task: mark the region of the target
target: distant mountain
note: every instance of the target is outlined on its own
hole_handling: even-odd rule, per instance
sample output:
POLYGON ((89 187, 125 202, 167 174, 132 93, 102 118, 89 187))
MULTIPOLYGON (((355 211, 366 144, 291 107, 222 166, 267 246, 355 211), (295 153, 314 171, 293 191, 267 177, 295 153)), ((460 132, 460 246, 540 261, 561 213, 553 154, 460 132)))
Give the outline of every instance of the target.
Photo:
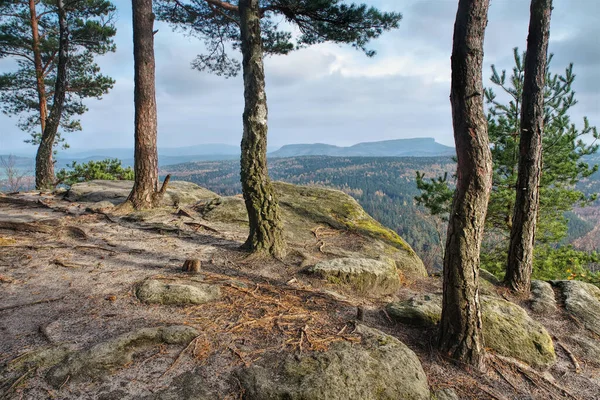
POLYGON ((408 156, 417 157, 448 156, 456 154, 454 148, 437 143, 434 138, 414 138, 412 139, 402 139, 372 142, 366 142, 347 147, 343 147, 319 143, 315 144, 302 144, 286 145, 276 151, 270 153, 269 156, 281 158, 285 157, 310 156, 320 155, 324 156, 361 157, 403 157, 408 156))

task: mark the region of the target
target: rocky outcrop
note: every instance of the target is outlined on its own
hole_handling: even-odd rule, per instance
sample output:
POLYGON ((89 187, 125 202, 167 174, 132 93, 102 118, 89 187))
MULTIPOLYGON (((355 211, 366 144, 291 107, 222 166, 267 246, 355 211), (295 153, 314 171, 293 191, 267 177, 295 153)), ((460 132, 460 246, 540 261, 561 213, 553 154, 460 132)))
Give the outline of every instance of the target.
POLYGON ((441 295, 434 295, 424 294, 422 295, 416 295, 405 301, 391 303, 387 305, 386 309, 391 318, 399 322, 406 324, 420 326, 431 326, 436 324, 441 320, 442 306, 441 295))
POLYGON ((153 279, 148 279, 141 283, 136 290, 136 296, 142 303, 171 305, 202 304, 218 299, 220 296, 220 290, 218 286, 214 285, 196 283, 192 284, 185 284, 170 282, 165 282, 153 279))
POLYGON ((535 313, 542 314, 550 314, 557 311, 557 306, 554 291, 550 283, 538 280, 533 280, 531 283, 531 308, 535 313))
MULTIPOLYGON (((544 327, 530 317, 525 310, 515 304, 499 298, 488 296, 481 296, 483 330, 485 345, 501 355, 515 358, 535 367, 546 368, 552 365, 556 360, 552 339, 544 327)), ((441 318, 441 295, 418 295, 406 301, 392 303, 387 306, 387 312, 393 319, 406 324, 426 326, 436 324, 441 318)))
POLYGON ((369 294, 374 295, 394 293, 400 286, 400 281, 394 260, 387 258, 383 258, 379 260, 360 258, 339 258, 320 262, 308 269, 308 272, 325 279, 331 283, 347 285, 362 294, 369 294))
POLYGON ((572 281, 553 281, 552 283, 557 286, 560 290, 564 299, 565 309, 584 325, 589 330, 600 336, 600 289, 592 284, 574 280, 572 281))
MULTIPOLYGON (((324 227, 338 231, 357 233, 351 250, 344 248, 337 248, 333 241, 328 241, 326 249, 331 253, 345 257, 378 259, 382 255, 394 260, 399 271, 406 276, 428 276, 421 260, 407 243, 391 229, 385 227, 368 215, 354 199, 341 191, 317 187, 299 186, 275 181, 273 184, 278 196, 287 240, 294 242, 315 240, 315 228, 324 227)), ((247 226, 248 221, 245 206, 242 197, 221 197, 198 205, 195 209, 208 221, 229 223, 247 226)))
POLYGON ((148 346, 160 344, 187 344, 198 335, 198 331, 188 326, 169 326, 167 327, 145 328, 119 336, 108 341, 100 343, 87 350, 75 353, 48 371, 46 378, 51 385, 59 387, 67 381, 73 382, 98 379, 110 372, 131 362, 133 354, 148 346))
MULTIPOLYGON (((95 203, 107 201, 116 204, 123 203, 127 198, 133 186, 133 181, 117 180, 96 180, 92 181, 79 183, 72 185, 64 198, 70 201, 88 203, 95 203)), ((218 197, 217 194, 190 182, 180 181, 170 181, 167 187, 167 190, 161 204, 164 206, 172 206, 195 203, 199 201, 218 197)))
POLYGON ((363 336, 363 345, 352 345, 348 343, 336 343, 328 351, 297 357, 289 354, 282 360, 277 356, 270 360, 253 365, 241 371, 238 376, 244 390, 246 399, 293 400, 317 399, 340 400, 354 399, 369 400, 430 400, 430 393, 426 376, 416 354, 397 339, 374 329, 359 325, 356 330, 363 336))

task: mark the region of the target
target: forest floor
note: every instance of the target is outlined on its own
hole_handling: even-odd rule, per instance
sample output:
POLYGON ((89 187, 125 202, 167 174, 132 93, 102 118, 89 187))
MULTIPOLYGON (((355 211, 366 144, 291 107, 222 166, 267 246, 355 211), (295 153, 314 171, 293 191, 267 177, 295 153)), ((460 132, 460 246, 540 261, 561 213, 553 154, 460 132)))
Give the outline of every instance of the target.
MULTIPOLYGON (((528 371, 513 363, 490 356, 486 373, 470 371, 448 361, 436 351, 436 331, 393 323, 382 309, 388 301, 407 298, 416 293, 441 293, 441 282, 439 276, 404 282, 403 288, 394 296, 376 299, 363 297, 347 291, 334 291, 331 286, 301 273, 304 259, 294 254, 281 261, 248 258, 239 248, 247 232, 212 223, 184 224, 190 217, 173 208, 168 215, 169 227, 87 210, 85 205, 65 201, 52 195, 29 194, 0 196, 0 376, 21 360, 39 349, 65 344, 74 350, 85 349, 119 335, 143 328, 170 325, 184 325, 196 328, 199 334, 188 346, 162 344, 145 348, 135 354, 133 360, 107 376, 92 380, 69 382, 68 377, 58 388, 47 383, 45 368, 19 370, 0 383, 0 398, 21 399, 118 399, 157 398, 187 371, 193 371, 219 399, 243 398, 243 392, 231 372, 252 364, 267 354, 279 352, 303 353, 326 350, 332 343, 340 341, 360 342, 360 336, 352 332, 358 306, 365 310, 363 323, 396 336, 417 354, 428 377, 432 390, 451 388, 463 399, 600 399, 600 361, 591 359, 568 344, 568 336, 583 330, 563 313, 539 320, 554 335, 558 362, 548 371, 528 371), (221 287, 221 299, 206 304, 189 306, 146 305, 135 297, 135 286, 149 278, 178 281, 195 280, 221 287), (181 267, 185 259, 201 260, 201 273, 194 275, 183 273, 181 267)), ((316 239, 308 247, 316 260, 324 257, 316 239)), ((352 247, 353 237, 349 234, 337 237, 352 247)), ((511 299, 526 308, 528 302, 511 299)), ((499 295, 510 296, 499 288, 499 295)))

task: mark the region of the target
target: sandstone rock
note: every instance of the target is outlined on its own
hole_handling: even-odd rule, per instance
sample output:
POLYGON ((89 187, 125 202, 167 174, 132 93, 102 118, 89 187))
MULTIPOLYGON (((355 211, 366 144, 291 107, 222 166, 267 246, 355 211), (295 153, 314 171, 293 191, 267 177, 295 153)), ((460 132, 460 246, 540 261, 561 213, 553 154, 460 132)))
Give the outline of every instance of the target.
POLYGON ((447 389, 443 389, 436 391, 432 397, 432 400, 459 400, 458 396, 454 390, 450 388, 445 388, 447 389))
MULTIPOLYGON (((133 186, 133 181, 127 181, 95 180, 93 181, 79 183, 72 185, 65 198, 70 201, 77 202, 91 202, 95 203, 105 201, 117 204, 124 202, 127 198, 133 186)), ((161 204, 165 206, 173 206, 181 204, 192 204, 204 199, 208 199, 218 197, 218 195, 191 182, 177 181, 171 181, 168 185, 165 195, 161 204)))
POLYGON ((332 283, 350 286, 357 291, 364 294, 387 294, 394 293, 400 286, 400 282, 395 263, 392 259, 384 258, 379 260, 360 258, 339 258, 320 262, 308 270, 309 272, 325 279, 332 283))
POLYGON ((502 355, 518 359, 534 367, 547 368, 557 362, 552 339, 544 327, 539 323, 531 318, 524 309, 515 304, 502 299, 482 296, 482 320, 485 345, 502 355))
POLYGON ((93 203, 86 207, 87 212, 88 211, 97 212, 105 210, 109 210, 115 207, 115 206, 112 202, 105 200, 104 201, 100 201, 95 203, 93 203))
POLYGON ((434 295, 422 294, 417 295, 406 301, 396 302, 388 304, 386 309, 391 318, 395 320, 409 325, 426 326, 431 326, 437 324, 441 318, 442 308, 441 295, 434 295))
POLYGON ((328 351, 297 357, 288 354, 282 361, 277 357, 244 369, 238 375, 245 392, 246 399, 295 400, 322 399, 335 400, 359 399, 364 400, 395 400, 399 399, 430 400, 430 394, 427 378, 415 353, 397 339, 374 329, 359 325, 356 330, 363 336, 363 345, 352 345, 348 343, 336 343, 328 351))
MULTIPOLYGON (((327 252, 342 254, 346 257, 367 258, 377 258, 382 255, 394 260, 399 271, 405 275, 415 277, 428 276, 421 260, 407 243, 391 229, 385 227, 368 215, 352 197, 340 191, 316 187, 300 186, 279 182, 273 182, 278 198, 287 239, 291 241, 314 241, 313 230, 320 225, 344 232, 350 231, 358 234, 355 245, 358 248, 350 252, 346 249, 338 248, 328 243, 327 252)), ((221 197, 199 205, 195 208, 206 220, 247 226, 248 222, 247 214, 243 198, 235 197, 221 197)))
POLYGON ((46 378, 50 384, 59 388, 68 378, 70 382, 99 379, 110 372, 131 362, 134 353, 148 346, 159 344, 187 344, 199 334, 192 326, 176 326, 146 328, 124 334, 105 342, 100 343, 88 349, 71 355, 65 360, 48 371, 46 378))
POLYGON ((568 338, 569 342, 573 343, 582 350, 580 351, 584 356, 586 360, 598 365, 600 362, 600 342, 584 336, 580 335, 575 335, 568 338))
MULTIPOLYGON (((483 330, 485 345, 501 355, 515 358, 535 367, 546 368, 552 365, 556 360, 553 343, 551 337, 543 326, 528 316, 525 310, 515 304, 502 299, 489 296, 481 296, 483 330)), ((442 295, 428 295, 418 296, 406 301, 392 303, 387 306, 387 311, 392 318, 400 322, 415 325, 433 325, 441 319, 441 311, 442 295)))
POLYGON ((548 314, 556 312, 557 308, 555 294, 550 283, 538 280, 533 280, 531 283, 531 309, 538 314, 548 314))
POLYGON ((574 280, 572 281, 553 281, 552 283, 560 288, 564 299, 565 309, 581 322, 588 329, 598 335, 600 335, 600 289, 592 284, 574 280))
POLYGON ((145 303, 169 305, 202 304, 215 300, 220 297, 220 290, 218 286, 206 284, 192 284, 168 283, 152 279, 143 282, 136 290, 136 295, 140 301, 145 303))

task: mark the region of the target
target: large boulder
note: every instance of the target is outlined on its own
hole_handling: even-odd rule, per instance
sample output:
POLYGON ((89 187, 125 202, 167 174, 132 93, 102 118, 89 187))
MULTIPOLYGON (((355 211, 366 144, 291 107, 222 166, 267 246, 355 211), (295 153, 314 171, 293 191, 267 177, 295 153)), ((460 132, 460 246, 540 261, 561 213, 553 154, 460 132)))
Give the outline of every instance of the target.
MULTIPOLYGON (((407 243, 391 229, 385 227, 368 215, 360 205, 350 196, 338 190, 307 186, 299 186, 275 181, 273 185, 278 196, 287 240, 291 242, 315 242, 315 228, 324 227, 343 232, 358 233, 353 239, 353 249, 349 252, 347 248, 336 248, 334 240, 328 240, 326 249, 332 253, 337 253, 345 257, 368 258, 375 259, 382 255, 394 260, 399 271, 408 276, 427 276, 427 272, 421 260, 407 243)), ((244 200, 240 196, 218 198, 198 205, 195 209, 208 221, 237 224, 246 226, 248 221, 244 200)))
POLYGON ((553 290, 551 285, 547 282, 538 280, 533 280, 531 283, 531 309, 538 314, 550 314, 557 311, 557 307, 554 290, 553 290))
MULTIPOLYGON (((96 203, 106 201, 116 204, 123 203, 127 198, 133 187, 133 181, 119 180, 92 180, 94 181, 83 182, 72 185, 65 197, 68 201, 79 202, 96 203)), ((161 202, 162 206, 174 206, 195 203, 199 201, 218 197, 217 194, 190 182, 180 181, 170 181, 167 187, 167 190, 161 202)))
POLYGON ((325 279, 332 283, 350 286, 355 290, 363 294, 380 295, 393 293, 399 288, 401 284, 395 262, 391 259, 387 258, 383 258, 379 260, 360 258, 339 258, 330 260, 323 261, 308 269, 308 272, 325 279))
POLYGON ((386 309, 391 318, 405 324, 420 326, 431 326, 436 324, 441 320, 442 307, 440 295, 421 294, 416 295, 405 301, 396 302, 388 304, 386 309))
POLYGON ((583 324, 586 328, 600 336, 600 289, 594 285, 579 281, 573 280, 571 281, 555 281, 552 283, 560 289, 564 299, 565 309, 583 324))
POLYGON ((142 303, 172 305, 203 304, 220 298, 220 289, 217 285, 201 284, 185 284, 170 282, 165 282, 154 279, 148 279, 141 283, 136 290, 136 295, 142 303))
POLYGON ((167 327, 145 328, 124 334, 105 342, 100 343, 88 349, 73 354, 66 359, 49 370, 46 377, 49 383, 57 388, 61 386, 68 380, 73 382, 98 379, 118 368, 124 366, 132 361, 133 354, 149 346, 161 344, 187 344, 199 334, 193 327, 176 325, 167 327))
MULTIPOLYGON (((535 367, 546 368, 552 365, 556 360, 552 339, 544 327, 530 317, 524 309, 515 304, 502 299, 490 296, 481 296, 483 333, 486 346, 502 355, 518 359, 535 367)), ((431 326, 437 323, 441 318, 441 310, 442 296, 438 294, 420 295, 404 301, 392 303, 387 306, 387 311, 391 318, 406 324, 425 326, 431 326)))
POLYGON ((359 325, 356 330, 363 336, 363 345, 352 345, 348 343, 336 343, 327 351, 308 355, 296 356, 289 354, 281 360, 277 356, 249 367, 238 373, 238 377, 245 392, 245 398, 251 400, 300 400, 317 399, 340 400, 354 399, 369 400, 395 400, 399 399, 430 400, 430 392, 426 376, 417 355, 397 339, 374 329, 359 325))

